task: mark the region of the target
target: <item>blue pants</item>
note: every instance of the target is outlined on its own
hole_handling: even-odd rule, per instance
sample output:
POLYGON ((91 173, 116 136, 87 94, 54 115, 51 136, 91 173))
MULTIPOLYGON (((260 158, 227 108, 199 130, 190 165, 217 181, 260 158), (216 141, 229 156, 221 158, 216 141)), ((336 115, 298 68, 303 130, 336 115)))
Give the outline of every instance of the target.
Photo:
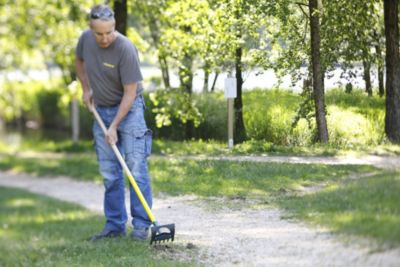
MULTIPOLYGON (((152 203, 152 194, 149 173, 148 175, 147 157, 151 154, 152 132, 147 128, 144 116, 144 101, 143 96, 138 96, 129 112, 120 124, 118 128, 118 141, 117 146, 124 157, 128 167, 132 174, 149 206, 151 209, 152 203)), ((115 231, 126 232, 125 227, 127 220, 124 192, 124 180, 122 168, 110 145, 106 142, 105 137, 101 128, 96 121, 93 126, 93 133, 95 141, 95 147, 99 166, 99 170, 104 180, 105 191, 104 200, 104 211, 106 219, 105 229, 115 231)), ((130 204, 133 227, 137 229, 147 228, 151 224, 150 220, 131 185, 130 186, 130 204)), ((107 128, 109 127, 117 113, 119 106, 113 107, 95 107, 107 128)))

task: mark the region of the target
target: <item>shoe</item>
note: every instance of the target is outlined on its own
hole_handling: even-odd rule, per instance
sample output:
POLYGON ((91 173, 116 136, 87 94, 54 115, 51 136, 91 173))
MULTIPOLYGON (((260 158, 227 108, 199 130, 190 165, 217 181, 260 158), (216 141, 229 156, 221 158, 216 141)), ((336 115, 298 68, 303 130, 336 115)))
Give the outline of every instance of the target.
POLYGON ((148 236, 149 232, 148 228, 143 228, 139 229, 134 229, 131 235, 131 237, 133 240, 144 241, 148 239, 148 236))
POLYGON ((104 229, 103 231, 89 238, 89 241, 93 241, 92 242, 107 238, 125 237, 125 232, 109 230, 104 229))

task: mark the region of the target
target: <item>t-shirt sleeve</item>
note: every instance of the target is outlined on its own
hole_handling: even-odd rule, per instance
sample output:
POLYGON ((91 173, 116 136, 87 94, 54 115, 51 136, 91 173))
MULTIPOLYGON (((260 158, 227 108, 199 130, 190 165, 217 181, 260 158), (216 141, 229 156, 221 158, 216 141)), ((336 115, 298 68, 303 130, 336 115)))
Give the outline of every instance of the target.
POLYGON ((76 57, 82 60, 83 60, 84 56, 83 58, 83 44, 84 34, 82 34, 79 39, 78 42, 78 43, 76 47, 76 57))
POLYGON ((134 46, 130 44, 130 45, 126 47, 122 56, 120 64, 119 64, 121 79, 122 84, 125 85, 133 83, 138 83, 142 81, 143 79, 142 74, 140 70, 140 65, 138 56, 138 52, 135 46, 134 46))

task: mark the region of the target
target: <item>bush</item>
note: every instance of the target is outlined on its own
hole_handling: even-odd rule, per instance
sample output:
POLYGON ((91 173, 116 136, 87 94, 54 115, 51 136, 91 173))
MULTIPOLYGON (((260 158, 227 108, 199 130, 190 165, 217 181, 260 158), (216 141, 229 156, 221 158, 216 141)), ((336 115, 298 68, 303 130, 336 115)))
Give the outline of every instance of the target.
POLYGON ((65 127, 67 123, 64 118, 62 113, 63 113, 59 106, 59 102, 62 96, 62 91, 55 89, 49 90, 42 90, 38 92, 37 97, 37 101, 40 114, 40 121, 42 122, 42 126, 45 128, 61 129, 65 127))
POLYGON ((200 123, 199 127, 195 128, 194 138, 206 140, 210 139, 219 140, 227 140, 227 101, 224 97, 223 94, 218 92, 219 93, 205 94, 199 94, 194 98, 200 111, 203 116, 204 120, 200 123))
POLYGON ((295 94, 291 92, 277 89, 267 90, 259 89, 243 93, 243 108, 245 125, 248 139, 263 140, 277 144, 289 144, 291 141, 291 126, 295 113, 297 107, 300 102, 300 98, 295 94))
POLYGON ((328 113, 327 119, 328 121, 328 128, 330 135, 330 143, 342 147, 346 147, 356 145, 376 145, 382 143, 384 140, 384 126, 385 106, 384 99, 377 97, 378 96, 369 97, 361 90, 355 90, 350 94, 346 93, 339 89, 329 90, 326 96, 326 101, 328 113))
MULTIPOLYGON (((289 91, 276 89, 266 90, 259 89, 243 92, 243 115, 248 139, 247 144, 264 151, 266 145, 271 148, 275 146, 306 146, 312 144, 315 136, 315 119, 312 119, 310 124, 304 119, 299 120, 296 127, 292 129, 292 124, 301 101, 300 95, 289 91)), ((368 97, 363 91, 354 89, 351 93, 347 93, 343 90, 335 89, 328 91, 326 95, 327 117, 330 145, 342 147, 350 147, 354 145, 376 145, 385 142, 384 126, 385 104, 383 99, 376 96, 368 97)), ((59 101, 66 92, 62 85, 44 85, 38 82, 32 83, 22 83, 10 84, 1 88, 3 94, 0 100, 0 117, 6 121, 22 118, 42 122, 44 127, 69 131, 71 126, 69 101, 59 101)), ((184 140, 186 127, 179 116, 183 98, 178 98, 180 94, 170 97, 171 91, 163 91, 158 98, 159 102, 156 107, 150 99, 149 93, 145 93, 146 110, 145 114, 148 127, 153 130, 154 138, 163 138, 173 140, 184 140), (170 126, 156 127, 155 109, 165 109, 173 115, 169 118, 171 122, 170 126)), ((196 94, 191 95, 193 111, 201 113, 198 127, 194 129, 193 135, 194 139, 227 141, 227 102, 221 92, 214 93, 196 94)), ((93 115, 80 103, 80 130, 82 138, 92 138, 92 131, 93 115)))
MULTIPOLYGON (((310 126, 305 119, 300 119, 295 129, 290 128, 296 115, 296 111, 301 102, 299 95, 289 91, 276 89, 266 90, 259 89, 243 92, 243 115, 248 138, 247 145, 255 146, 262 150, 273 145, 284 146, 306 146, 312 144, 316 134, 315 119, 311 120, 310 126)), ((327 91, 326 97, 328 129, 330 137, 330 145, 344 147, 350 147, 354 145, 374 145, 384 143, 384 100, 377 97, 368 97, 362 90, 353 90, 350 94, 338 89, 327 91)), ((203 94, 193 94, 192 99, 204 118, 199 126, 194 129, 194 139, 227 141, 227 102, 221 92, 203 94)), ((146 118, 148 125, 153 131, 156 138, 164 138, 174 140, 185 140, 185 126, 178 118, 171 118, 171 125, 157 128, 155 121, 155 115, 152 111, 154 106, 146 93, 145 97, 147 107, 146 118)))

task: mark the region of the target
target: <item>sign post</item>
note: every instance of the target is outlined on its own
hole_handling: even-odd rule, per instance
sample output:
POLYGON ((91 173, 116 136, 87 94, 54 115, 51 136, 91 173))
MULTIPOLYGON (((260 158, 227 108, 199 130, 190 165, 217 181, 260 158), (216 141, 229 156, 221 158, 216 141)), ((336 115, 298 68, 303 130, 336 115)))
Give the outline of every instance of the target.
POLYGON ((234 100, 237 96, 236 91, 236 79, 230 76, 228 76, 225 80, 225 86, 224 95, 227 100, 228 104, 228 149, 232 149, 234 145, 233 137, 234 123, 234 100))

